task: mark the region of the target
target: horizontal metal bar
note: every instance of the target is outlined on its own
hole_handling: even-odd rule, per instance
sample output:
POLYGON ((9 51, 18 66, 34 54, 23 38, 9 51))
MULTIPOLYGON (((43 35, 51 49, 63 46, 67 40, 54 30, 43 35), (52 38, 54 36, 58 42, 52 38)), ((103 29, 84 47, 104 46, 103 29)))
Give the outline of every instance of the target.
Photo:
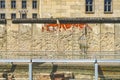
POLYGON ((54 60, 50 59, 52 60, 48 59, 49 60, 45 59, 32 59, 32 62, 68 62, 66 63, 71 62, 72 62, 76 63, 77 61, 77 63, 80 62, 81 62, 94 63, 95 62, 94 58, 93 60, 86 59, 84 60, 85 59, 75 60, 68 60, 60 59, 62 60, 57 59, 59 60, 55 59, 56 60, 52 59, 54 60))
POLYGON ((24 63, 28 63, 32 61, 28 59, 0 59, 0 62, 15 62, 24 63))
POLYGON ((56 60, 58 59, 54 60, 50 59, 49 60, 45 59, 32 59, 32 62, 68 62, 66 63, 71 62, 72 62, 76 63, 81 62, 94 63, 95 62, 94 58, 93 60, 86 59, 76 60, 63 60, 65 59, 58 60, 60 59, 56 60))
POLYGON ((98 63, 120 63, 120 59, 118 60, 97 60, 98 63))
POLYGON ((120 59, 118 60, 101 60, 89 59, 85 59, 75 60, 61 59, 0 59, 0 62, 23 62, 27 63, 31 62, 35 63, 33 62, 39 62, 37 63, 42 62, 63 62, 70 63, 68 62, 79 63, 96 63, 94 62, 103 63, 120 63, 120 59))
POLYGON ((120 60, 97 60, 93 59, 93 60, 86 59, 74 60, 63 60, 65 59, 61 60, 51 60, 47 59, 49 60, 45 59, 32 59, 32 62, 78 62, 76 63, 80 62, 91 63, 95 63, 97 61, 99 63, 103 62, 102 63, 108 62, 113 63, 111 62, 120 63, 120 60))

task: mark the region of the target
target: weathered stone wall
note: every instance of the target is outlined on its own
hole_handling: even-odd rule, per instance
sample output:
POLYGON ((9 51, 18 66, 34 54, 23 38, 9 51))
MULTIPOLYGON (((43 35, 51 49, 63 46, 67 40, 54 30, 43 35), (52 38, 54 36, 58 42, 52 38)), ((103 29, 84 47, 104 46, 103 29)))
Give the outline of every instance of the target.
MULTIPOLYGON (((8 21, 8 24, 4 25, 0 25, 0 51, 9 51, 29 51, 28 53, 26 52, 19 52, 19 54, 31 56, 33 55, 37 57, 37 55, 42 55, 51 57, 49 56, 51 56, 55 58, 56 55, 70 55, 69 57, 67 56, 67 58, 72 58, 72 55, 91 54, 100 54, 100 52, 104 54, 105 53, 113 54, 115 53, 119 53, 120 49, 119 36, 119 24, 110 24, 106 23, 102 24, 87 24, 89 25, 91 29, 87 28, 82 28, 80 29, 77 27, 72 26, 72 27, 66 30, 65 29, 61 29, 59 32, 59 29, 58 29, 54 31, 48 31, 46 30, 42 31, 42 26, 46 26, 43 24, 11 24, 11 21, 8 21), (31 54, 30 51, 33 51, 31 54), (39 52, 36 52, 37 51, 39 52)), ((10 52, 11 55, 14 52, 10 52)), ((7 55, 7 54, 8 53, 4 54, 7 55)), ((2 52, 1 53, 2 56, 2 52)))
POLYGON ((7 35, 6 31, 7 33, 5 25, 0 25, 0 50, 6 50, 6 41, 7 43, 6 36, 7 35))
POLYGON ((11 21, 9 21, 9 23, 5 26, 7 30, 7 40, 6 38, 7 42, 7 48, 6 46, 7 51, 17 51, 18 49, 18 45, 19 45, 18 41, 19 37, 18 32, 18 25, 16 24, 11 24, 11 21))

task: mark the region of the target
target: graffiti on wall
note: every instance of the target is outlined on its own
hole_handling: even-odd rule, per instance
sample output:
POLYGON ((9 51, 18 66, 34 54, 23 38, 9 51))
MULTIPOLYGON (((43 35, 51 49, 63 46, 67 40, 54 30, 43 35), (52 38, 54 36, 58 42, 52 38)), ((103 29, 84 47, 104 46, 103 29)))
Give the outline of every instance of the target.
POLYGON ((79 23, 81 24, 44 24, 42 27, 42 32, 47 31, 52 31, 50 32, 54 31, 58 31, 57 30, 61 31, 62 30, 67 31, 65 30, 72 29, 74 27, 79 28, 77 29, 82 29, 86 27, 87 27, 92 30, 92 29, 89 25, 84 23, 79 23))
POLYGON ((92 27, 85 23, 81 23, 77 24, 44 24, 40 27, 42 27, 42 32, 57 32, 57 31, 62 33, 62 35, 59 35, 59 39, 56 40, 50 38, 52 38, 52 36, 50 36, 55 34, 50 34, 49 37, 49 39, 53 40, 55 41, 52 41, 50 42, 54 42, 60 40, 62 41, 60 41, 61 43, 61 44, 58 45, 65 45, 63 44, 62 44, 62 42, 67 44, 66 45, 64 49, 60 48, 59 46, 59 49, 63 49, 62 50, 67 49, 71 50, 73 48, 69 47, 69 46, 71 42, 72 41, 72 45, 73 43, 74 45, 75 40, 77 42, 79 43, 75 43, 77 45, 79 45, 79 49, 81 49, 81 52, 86 53, 87 51, 88 46, 87 48, 88 44, 87 46, 87 39, 86 39, 88 35, 87 34, 90 29, 91 32, 92 28, 92 27), (74 36, 75 35, 76 37, 76 39, 74 39, 74 41, 71 40, 73 37, 71 39, 71 35, 74 36), (68 42, 66 41, 69 40, 68 42), (75 32, 75 34, 73 33, 75 32))

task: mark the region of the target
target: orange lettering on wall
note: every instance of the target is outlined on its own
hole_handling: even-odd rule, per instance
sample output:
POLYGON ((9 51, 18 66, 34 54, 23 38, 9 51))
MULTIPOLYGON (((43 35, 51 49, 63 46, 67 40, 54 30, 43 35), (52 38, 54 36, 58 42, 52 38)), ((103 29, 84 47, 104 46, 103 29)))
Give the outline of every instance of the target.
POLYGON ((73 27, 77 27, 78 29, 82 29, 86 27, 87 27, 92 30, 92 28, 87 24, 82 23, 80 24, 46 24, 43 26, 42 27, 42 31, 56 31, 58 28, 60 32, 62 28, 64 30, 65 30, 69 29, 73 27))

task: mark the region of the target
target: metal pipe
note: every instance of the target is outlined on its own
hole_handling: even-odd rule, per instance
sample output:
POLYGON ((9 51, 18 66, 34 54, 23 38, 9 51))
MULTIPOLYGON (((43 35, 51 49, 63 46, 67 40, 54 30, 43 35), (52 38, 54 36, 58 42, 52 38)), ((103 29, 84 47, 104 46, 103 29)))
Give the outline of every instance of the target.
MULTIPOLYGON (((14 62, 21 63, 25 63, 34 62, 32 63, 37 62, 37 63, 46 62, 68 62, 66 63, 73 62, 78 62, 76 63, 81 62, 84 63, 82 62, 89 63, 95 63, 96 61, 95 59, 82 59, 76 60, 72 59, 74 60, 62 59, 31 59, 33 60, 27 59, 0 59, 0 63, 14 62)), ((115 60, 111 59, 112 60, 98 60, 97 59, 97 63, 120 63, 120 59, 115 60)))
POLYGON ((58 59, 60 60, 56 59, 48 59, 50 60, 44 59, 32 59, 32 62, 39 62, 37 63, 44 62, 62 62, 60 63, 64 62, 69 63, 70 62, 77 63, 81 62, 84 63, 82 62, 89 63, 94 63, 95 62, 94 58, 93 60, 87 59, 75 60, 69 60, 65 59, 67 60, 63 59, 58 59))
POLYGON ((13 62, 22 63, 29 63, 31 61, 28 59, 0 59, 0 62, 3 63, 13 62))
POLYGON ((30 62, 29 65, 29 80, 32 80, 32 62, 30 62))
POLYGON ((98 80, 98 63, 96 61, 94 65, 95 67, 95 80, 98 80))

